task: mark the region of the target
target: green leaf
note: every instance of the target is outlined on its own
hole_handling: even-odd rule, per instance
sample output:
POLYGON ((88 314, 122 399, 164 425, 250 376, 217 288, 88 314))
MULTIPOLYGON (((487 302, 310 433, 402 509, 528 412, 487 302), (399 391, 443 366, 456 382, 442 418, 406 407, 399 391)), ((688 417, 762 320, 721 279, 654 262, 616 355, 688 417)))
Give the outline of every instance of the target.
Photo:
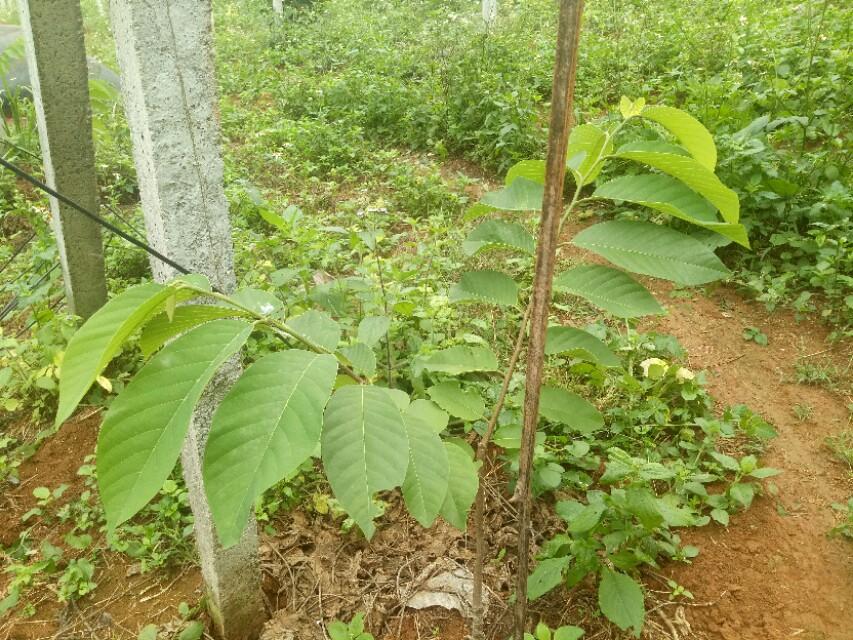
POLYGON ((720 524, 727 527, 729 524, 730 519, 727 511, 723 509, 713 509, 710 514, 713 519, 720 524))
POLYGON ((718 218, 715 208, 704 198, 678 180, 666 175, 658 174, 641 174, 620 177, 599 186, 593 194, 593 197, 631 202, 657 210, 728 238, 748 248, 749 242, 744 225, 724 223, 718 218))
POLYGON ((370 378, 376 375, 377 362, 375 353, 370 347, 360 341, 355 343, 341 348, 340 353, 344 355, 351 364, 356 372, 370 378))
POLYGON ((604 424, 603 416, 589 401, 576 394, 561 388, 546 386, 542 386, 539 411, 547 420, 565 425, 582 434, 588 434, 603 428, 604 424))
POLYGON ((130 288, 110 300, 93 315, 72 337, 64 355, 59 384, 59 404, 54 425, 59 426, 69 417, 96 379, 117 353, 127 338, 141 325, 165 304, 166 300, 175 293, 175 288, 155 283, 147 283, 130 288))
POLYGON ((510 185, 517 177, 523 177, 539 184, 544 185, 545 179, 545 171, 546 163, 542 160, 524 160, 519 162, 509 169, 505 178, 505 184, 510 185))
POLYGON ((337 371, 337 362, 334 356, 293 349, 264 356, 248 367, 223 400, 214 415, 204 458, 204 482, 219 538, 223 546, 228 547, 238 542, 256 500, 264 491, 295 471, 315 450, 320 440, 324 407, 330 396, 337 371))
POLYGON ((572 241, 576 246, 594 252, 620 267, 632 272, 673 281, 685 285, 698 285, 728 277, 731 273, 714 253, 699 241, 689 236, 660 225, 636 221, 610 221, 590 226, 574 236, 572 241))
POLYGON ((439 433, 447 427, 449 420, 449 414, 438 408, 433 402, 423 399, 416 399, 404 410, 406 414, 412 414, 416 416, 427 423, 434 432, 439 433))
POLYGON ((390 325, 390 319, 384 316, 367 316, 359 323, 357 336, 359 341, 373 348, 383 338, 387 335, 390 325))
POLYGON ((452 415, 467 421, 474 421, 482 418, 485 411, 485 404, 481 396, 473 389, 462 389, 458 383, 452 382, 443 382, 428 389, 428 393, 433 401, 440 407, 452 415))
POLYGON ((698 162, 710 171, 715 171, 717 159, 717 150, 712 136, 702 123, 688 113, 676 108, 661 105, 645 107, 640 115, 644 118, 655 121, 673 134, 698 162))
POLYGON ((157 625, 152 624, 148 624, 139 632, 138 636, 138 640, 157 640, 158 630, 157 625))
POLYGON ((184 628, 178 636, 178 640, 199 640, 202 636, 204 632, 204 627, 202 623, 196 620, 195 620, 188 623, 187 627, 184 628))
POLYGON ((528 577, 528 600, 535 600, 556 587, 562 582, 562 571, 567 568, 571 560, 570 556, 561 556, 563 557, 550 558, 542 560, 538 563, 532 574, 528 577))
POLYGON ((484 302, 496 304, 500 306, 512 306, 517 303, 519 287, 512 278, 498 271, 485 270, 464 273, 459 283, 453 286, 449 293, 449 297, 452 302, 484 302))
POLYGON ((582 185, 591 184, 598 176, 603 166, 603 160, 599 160, 612 152, 613 146, 612 142, 601 128, 591 124, 583 124, 573 128, 570 135, 567 153, 567 159, 582 178, 582 185))
POLYGON ((265 316, 271 316, 278 315, 284 308, 283 302, 274 295, 266 291, 252 288, 246 288, 238 291, 230 296, 232 300, 258 314, 265 316))
POLYGON ((639 638, 643 627, 645 616, 644 596, 642 589, 638 583, 628 575, 608 570, 604 570, 600 584, 598 597, 600 609, 605 616, 618 627, 623 630, 633 628, 634 636, 639 638))
POLYGON ((607 367, 616 367, 620 365, 618 357, 609 349, 605 343, 586 331, 570 327, 552 326, 547 329, 545 353, 549 355, 567 355, 595 362, 607 367))
POLYGON ((139 345, 144 357, 149 357, 171 339, 199 325, 212 320, 231 317, 246 317, 245 313, 234 308, 206 305, 183 305, 175 308, 171 321, 166 313, 158 314, 144 326, 139 341, 139 345))
POLYGON ((516 178, 506 187, 498 191, 487 193, 481 198, 480 203, 495 209, 509 211, 537 211, 541 209, 544 192, 544 185, 522 176, 516 178))
POLYGON ((553 640, 579 640, 584 635, 585 631, 581 628, 574 626, 563 626, 554 631, 553 640))
POLYGON ((419 415, 417 411, 405 411, 404 417, 409 443, 409 463, 402 489, 404 501, 411 515, 425 528, 429 528, 440 512, 448 489, 448 479, 449 465, 446 450, 438 433, 428 421, 419 415))
POLYGON ((471 232, 463 243, 463 250, 466 255, 471 256, 484 249, 504 248, 515 249, 532 256, 535 250, 535 238, 520 224, 507 222, 500 220, 489 220, 482 223, 471 232))
POLYGON ((391 489, 403 483, 409 462, 409 446, 406 428, 400 410, 386 389, 373 386, 350 385, 338 389, 327 404, 322 435, 322 457, 327 477, 336 498, 369 539, 376 530, 372 520, 378 514, 372 498, 376 492, 391 489))
POLYGON ((310 310, 287 321, 286 325, 302 336, 307 338, 315 344, 329 351, 334 351, 340 341, 342 332, 340 325, 327 314, 316 310, 310 310))
POLYGON ((592 530, 597 526, 606 508, 603 502, 596 502, 585 505, 575 513, 573 518, 567 519, 568 531, 573 534, 582 534, 592 530))
POLYGON ((468 512, 475 498, 479 484, 478 471, 478 466, 473 459, 473 453, 469 445, 464 440, 454 439, 443 442, 446 450, 449 468, 448 479, 448 488, 441 509, 440 513, 447 522, 463 532, 466 528, 468 512))
POLYGON ((751 504, 755 495, 755 486, 751 483, 734 483, 729 488, 729 496, 736 502, 745 508, 748 508, 751 504))
POLYGON ((340 621, 336 620, 326 625, 326 630, 332 640, 351 640, 348 625, 340 621))
POLYGON ((491 349, 485 346, 455 346, 433 353, 423 361, 422 368, 431 372, 440 372, 452 375, 459 375, 472 372, 492 372, 498 369, 497 358, 491 349))
POLYGON ((111 530, 137 513, 160 489, 172 470, 179 455, 197 402, 205 388, 221 365, 241 348, 252 331, 253 325, 243 321, 222 319, 206 323, 181 336, 165 347, 148 362, 110 406, 100 431, 97 447, 97 477, 108 526, 111 530))
POLYGON ((617 150, 614 157, 636 161, 657 169, 676 178, 701 195, 717 207, 725 221, 731 224, 738 223, 740 206, 737 194, 723 184, 713 172, 692 158, 672 153, 664 153, 653 151, 629 150, 617 150))
POLYGON ((618 317, 630 318, 663 313, 663 309, 648 291, 624 272, 603 266, 593 265, 575 267, 557 277, 554 283, 554 289, 584 298, 594 305, 618 317))
POLYGON ((657 500, 650 490, 643 488, 628 488, 626 494, 626 504, 628 511, 636 517, 646 529, 652 530, 660 526, 665 521, 659 510, 657 500))

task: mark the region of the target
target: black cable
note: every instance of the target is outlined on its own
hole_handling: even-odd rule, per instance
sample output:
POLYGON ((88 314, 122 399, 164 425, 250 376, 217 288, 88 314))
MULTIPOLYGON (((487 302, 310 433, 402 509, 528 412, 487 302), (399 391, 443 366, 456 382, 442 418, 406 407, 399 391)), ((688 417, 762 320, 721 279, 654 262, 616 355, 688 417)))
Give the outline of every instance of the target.
POLYGON ((103 227, 134 245, 142 249, 154 257, 183 274, 190 274, 191 271, 146 244, 123 231, 113 224, 109 222, 70 199, 15 165, 0 157, 0 164, 14 173, 20 178, 24 179, 44 192, 76 210, 103 227))

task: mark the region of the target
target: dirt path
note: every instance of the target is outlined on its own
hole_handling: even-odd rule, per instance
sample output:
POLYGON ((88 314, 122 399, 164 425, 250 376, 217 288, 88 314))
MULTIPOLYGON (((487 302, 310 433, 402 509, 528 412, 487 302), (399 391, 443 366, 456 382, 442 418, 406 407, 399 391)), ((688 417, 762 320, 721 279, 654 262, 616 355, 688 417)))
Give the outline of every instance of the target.
POLYGON ((728 531, 715 524, 683 536, 702 550, 692 566, 668 568, 666 572, 693 592, 697 603, 713 602, 712 606, 687 607, 686 618, 693 632, 682 626, 685 636, 713 640, 772 640, 790 638, 805 640, 853 640, 853 544, 826 536, 835 521, 830 503, 846 501, 853 491, 849 470, 836 462, 824 444, 825 438, 851 427, 849 386, 841 393, 795 382, 795 367, 799 357, 816 353, 808 359, 849 365, 852 345, 840 346, 827 353, 826 330, 812 323, 797 324, 791 314, 776 311, 770 316, 761 307, 745 302, 730 291, 722 290, 708 298, 698 297, 687 302, 669 301, 670 314, 659 322, 659 329, 676 336, 688 352, 691 369, 707 369, 712 393, 721 405, 744 403, 774 424, 780 434, 762 458, 763 464, 783 470, 783 474, 773 479, 779 494, 758 499, 749 511, 733 518, 728 531), (759 327, 770 339, 767 347, 743 340, 742 332, 746 326, 759 327), (793 412, 799 406, 800 418, 793 412))

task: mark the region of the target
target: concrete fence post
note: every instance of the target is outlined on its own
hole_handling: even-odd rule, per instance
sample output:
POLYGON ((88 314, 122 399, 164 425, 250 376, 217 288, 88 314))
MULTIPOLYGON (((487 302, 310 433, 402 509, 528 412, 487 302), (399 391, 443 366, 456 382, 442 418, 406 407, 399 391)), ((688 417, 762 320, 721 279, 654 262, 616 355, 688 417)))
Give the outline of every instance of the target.
POLYGON ((485 23, 489 26, 493 24, 497 17, 498 6, 497 5, 497 0, 482 0, 482 17, 485 23))
MULTIPOLYGON (((228 293, 235 285, 228 207, 223 187, 223 164, 220 153, 213 56, 210 0, 111 0, 111 18, 121 72, 122 90, 129 125, 148 239, 154 248, 195 272, 208 276, 215 287, 228 293)), ((252 520, 237 545, 225 550, 218 544, 202 482, 202 455, 214 409, 240 370, 235 360, 211 383, 194 416, 181 461, 195 519, 196 541, 217 633, 227 640, 246 640, 257 637, 265 618, 258 561, 256 525, 252 520)), ((157 280, 164 281, 176 274, 166 265, 152 259, 152 268, 157 280)))
POLYGON ((283 16, 283 0, 272 0, 272 4, 274 12, 279 16, 283 16))
MULTIPOLYGON (((19 0, 19 9, 34 100, 46 182, 54 189, 92 211, 98 211, 98 194, 92 134, 88 74, 81 9, 78 0, 19 0)), ((85 319, 94 313, 107 299, 101 231, 99 226, 70 207, 50 197, 53 229, 57 240, 69 310, 85 319)))

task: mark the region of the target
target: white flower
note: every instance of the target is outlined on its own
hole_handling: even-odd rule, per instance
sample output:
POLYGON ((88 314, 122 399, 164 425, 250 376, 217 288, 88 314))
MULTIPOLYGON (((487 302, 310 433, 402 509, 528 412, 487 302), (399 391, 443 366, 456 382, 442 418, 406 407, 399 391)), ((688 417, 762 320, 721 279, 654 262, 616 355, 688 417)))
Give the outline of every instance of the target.
POLYGON ((657 380, 663 377, 666 373, 669 367, 668 363, 658 358, 650 358, 640 362, 644 377, 650 378, 654 380, 657 380))
POLYGON ((266 303, 260 306, 259 310, 262 315, 268 315, 274 312, 275 308, 272 304, 266 303))
POLYGON ((681 366, 676 372, 675 376, 678 382, 683 383, 689 380, 693 380, 695 378, 695 374, 690 370, 681 366))

